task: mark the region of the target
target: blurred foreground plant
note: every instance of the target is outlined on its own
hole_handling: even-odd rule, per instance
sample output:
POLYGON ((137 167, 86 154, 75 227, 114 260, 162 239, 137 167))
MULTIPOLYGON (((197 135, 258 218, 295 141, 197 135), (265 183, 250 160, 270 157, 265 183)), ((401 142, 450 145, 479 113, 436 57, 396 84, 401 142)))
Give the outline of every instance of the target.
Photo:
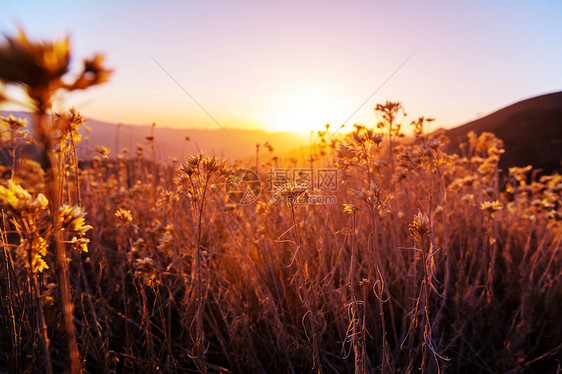
MULTIPOLYGON (((20 87, 30 100, 34 113, 33 121, 34 133, 41 151, 44 165, 48 172, 48 189, 47 194, 50 204, 52 223, 56 228, 58 216, 52 212, 58 212, 61 205, 61 177, 54 149, 58 140, 54 137, 55 127, 47 125, 47 117, 52 106, 53 97, 60 91, 71 91, 85 89, 107 81, 112 72, 103 66, 104 55, 97 54, 90 59, 84 59, 82 72, 76 78, 67 78, 71 56, 69 39, 51 41, 31 41, 21 28, 16 36, 5 36, 5 40, 0 46, 0 83, 20 87)), ((59 278, 66 332, 68 337, 69 355, 72 373, 80 373, 81 362, 74 329, 72 300, 68 278, 68 265, 62 232, 56 231, 54 235, 59 278)), ((5 94, 1 93, 2 98, 6 98, 5 94)))

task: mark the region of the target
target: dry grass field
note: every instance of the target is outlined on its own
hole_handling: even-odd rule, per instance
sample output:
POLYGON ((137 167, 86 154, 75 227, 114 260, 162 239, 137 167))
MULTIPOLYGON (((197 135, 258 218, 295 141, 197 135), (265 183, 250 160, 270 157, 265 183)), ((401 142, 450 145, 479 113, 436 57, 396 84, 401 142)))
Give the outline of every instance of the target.
MULTIPOLYGON (((86 62, 83 76, 72 83, 62 83, 63 69, 48 65, 31 78, 20 71, 2 70, 4 82, 22 85, 35 105, 33 140, 21 120, 2 118, 0 138, 9 163, 1 168, 0 193, 1 220, 0 287, 0 371, 12 373, 60 372, 127 373, 233 372, 238 373, 408 373, 412 372, 499 373, 560 373, 562 337, 561 175, 538 175, 530 168, 498 169, 503 143, 491 133, 469 134, 462 155, 445 153, 447 139, 426 134, 427 118, 411 122, 416 138, 406 142, 402 137, 403 107, 390 101, 375 107, 377 122, 372 126, 356 125, 354 132, 335 136, 328 130, 316 133, 307 160, 277 158, 272 147, 257 147, 255 160, 235 161, 194 154, 174 165, 159 163, 150 154, 153 137, 136 150, 109 156, 101 146, 91 161, 76 158, 83 118, 73 109, 55 116, 49 110, 50 96, 58 90, 84 89, 107 79, 99 56, 86 62), (17 148, 32 140, 41 152, 43 163, 15 157, 17 148)), ((65 50, 63 45, 29 44, 29 49, 2 47, 3 66, 26 66, 26 58, 52 47, 53 54, 65 50)))

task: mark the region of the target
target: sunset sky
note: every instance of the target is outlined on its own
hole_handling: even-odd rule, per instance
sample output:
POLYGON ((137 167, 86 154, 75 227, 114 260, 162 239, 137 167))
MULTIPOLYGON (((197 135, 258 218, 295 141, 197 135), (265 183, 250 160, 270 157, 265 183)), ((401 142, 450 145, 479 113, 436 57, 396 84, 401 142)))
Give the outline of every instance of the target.
POLYGON ((335 128, 347 120, 348 128, 354 123, 374 124, 373 106, 386 100, 402 100, 410 121, 421 115, 436 117, 434 128, 458 125, 525 98, 562 90, 562 1, 355 1, 170 1, 0 1, 0 31, 13 35, 21 25, 33 39, 61 38, 69 34, 75 54, 74 68, 79 67, 80 59, 102 51, 115 72, 110 82, 90 91, 62 97, 57 104, 61 107, 74 106, 88 117, 127 124, 146 124, 154 122, 163 127, 181 127, 218 128, 207 112, 223 127, 311 131, 328 122, 335 128), (362 108, 351 116, 371 96, 362 108))

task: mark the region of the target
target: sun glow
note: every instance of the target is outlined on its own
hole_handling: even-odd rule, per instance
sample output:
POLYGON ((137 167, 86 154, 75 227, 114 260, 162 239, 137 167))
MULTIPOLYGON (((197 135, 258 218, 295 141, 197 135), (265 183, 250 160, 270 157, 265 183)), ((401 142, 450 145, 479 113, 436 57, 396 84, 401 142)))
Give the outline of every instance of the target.
POLYGON ((338 128, 347 118, 351 113, 352 107, 348 101, 341 96, 328 89, 321 87, 308 87, 302 89, 280 94, 274 105, 270 111, 269 120, 272 130, 279 131, 286 131, 307 133, 311 131, 323 130, 328 122, 332 129, 338 128))

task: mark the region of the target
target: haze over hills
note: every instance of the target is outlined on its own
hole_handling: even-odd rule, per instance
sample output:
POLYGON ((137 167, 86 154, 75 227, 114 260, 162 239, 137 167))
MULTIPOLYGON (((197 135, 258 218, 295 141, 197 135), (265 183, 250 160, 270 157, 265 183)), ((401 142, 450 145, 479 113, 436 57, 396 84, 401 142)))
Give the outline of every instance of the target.
MULTIPOLYGON (((466 142, 468 132, 473 131, 477 134, 484 132, 491 132, 504 141, 505 151, 500 162, 500 167, 504 169, 513 166, 522 166, 531 165, 548 173, 561 171, 562 151, 562 92, 557 92, 527 99, 508 106, 484 117, 444 131, 451 141, 450 150, 457 151, 460 143, 466 142)), ((272 145, 277 155, 306 153, 309 140, 307 135, 284 132, 269 132, 257 130, 225 129, 190 129, 162 128, 157 126, 154 128, 156 159, 163 161, 173 158, 180 160, 187 155, 201 151, 234 159, 255 158, 256 145, 268 142, 272 145), (301 148, 304 152, 296 153, 301 148)), ((147 137, 152 135, 152 126, 122 125, 123 126, 87 118, 86 124, 92 131, 87 135, 83 126, 80 131, 89 137, 87 145, 83 142, 78 149, 79 158, 87 159, 93 155, 92 150, 99 145, 109 148, 113 157, 127 147, 131 153, 137 152, 137 144, 143 145, 147 151, 147 137)), ((30 112, 0 112, 0 116, 6 116, 10 113, 17 117, 30 119, 30 112)))
POLYGON ((548 173, 561 171, 562 153, 562 92, 557 92, 527 99, 508 106, 482 118, 448 130, 444 133, 450 138, 452 149, 457 149, 459 144, 466 141, 468 132, 473 131, 477 134, 484 132, 491 132, 504 142, 505 152, 502 156, 499 166, 504 169, 513 166, 522 166, 531 165, 535 168, 539 168, 548 173))
MULTIPOLYGON (((203 151, 210 155, 218 155, 227 157, 231 159, 241 159, 255 156, 256 144, 270 143, 278 153, 283 153, 300 146, 306 144, 303 136, 289 132, 277 132, 273 133, 257 130, 229 129, 193 129, 159 128, 157 125, 154 129, 156 158, 160 160, 166 160, 171 157, 180 160, 187 155, 203 151)), ((137 144, 145 145, 146 150, 147 138, 153 131, 152 126, 123 125, 118 129, 117 125, 95 120, 88 120, 86 124, 92 129, 89 136, 90 146, 104 145, 110 149, 113 154, 119 153, 125 147, 132 152, 136 151, 137 144)))
MULTIPOLYGON (((308 136, 287 132, 269 132, 257 130, 230 129, 182 129, 161 127, 155 126, 154 133, 156 159, 164 161, 174 158, 181 160, 188 155, 203 151, 210 155, 224 156, 230 159, 242 159, 255 156, 256 143, 263 145, 267 142, 271 144, 277 154, 282 154, 308 145, 308 136)), ((120 125, 87 118, 85 124, 91 131, 87 134, 84 125, 80 130, 81 135, 89 137, 87 145, 84 141, 78 147, 78 157, 85 159, 92 155, 92 151, 97 146, 106 146, 110 151, 110 157, 114 157, 126 147, 133 155, 137 149, 137 145, 143 145, 146 157, 152 157, 147 152, 149 147, 147 137, 152 135, 153 128, 149 125, 120 125)), ((27 119, 30 124, 30 112, 7 112, 0 112, 1 116, 6 117, 10 114, 16 117, 27 119)))

